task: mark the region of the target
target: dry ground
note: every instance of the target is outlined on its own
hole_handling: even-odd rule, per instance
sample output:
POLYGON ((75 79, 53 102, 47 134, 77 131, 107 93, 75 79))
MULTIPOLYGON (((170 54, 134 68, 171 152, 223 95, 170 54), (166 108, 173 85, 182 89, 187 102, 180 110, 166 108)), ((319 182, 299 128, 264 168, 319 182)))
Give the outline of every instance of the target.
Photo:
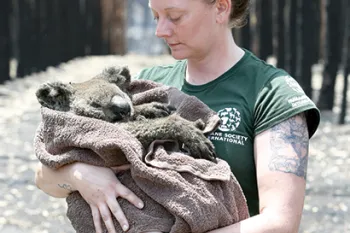
MULTIPOLYGON (((133 74, 144 67, 160 64, 170 64, 173 60, 168 56, 150 57, 129 55, 124 57, 112 56, 79 58, 55 68, 50 68, 45 72, 32 75, 0 86, 0 110, 1 114, 0 123, 0 228, 0 233, 74 233, 65 215, 66 202, 62 199, 51 198, 36 188, 33 181, 34 177, 34 171, 37 161, 32 148, 33 135, 40 120, 39 105, 36 101, 34 93, 39 84, 48 80, 77 81, 89 78, 93 74, 100 72, 106 66, 116 64, 128 64, 133 74)), ((324 113, 319 129, 311 141, 307 193, 300 232, 309 233, 341 233, 350 232, 350 125, 340 126, 334 124, 336 113, 324 113)), ((319 90, 320 84, 320 79, 317 75, 318 69, 315 69, 314 87, 319 90)))

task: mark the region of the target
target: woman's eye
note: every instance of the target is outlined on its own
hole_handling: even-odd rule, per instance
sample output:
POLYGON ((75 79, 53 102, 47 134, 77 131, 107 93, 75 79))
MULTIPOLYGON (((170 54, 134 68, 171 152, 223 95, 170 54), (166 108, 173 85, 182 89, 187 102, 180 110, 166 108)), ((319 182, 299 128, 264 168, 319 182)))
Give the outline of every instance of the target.
POLYGON ((179 21, 181 17, 169 17, 169 20, 173 22, 175 22, 179 21))

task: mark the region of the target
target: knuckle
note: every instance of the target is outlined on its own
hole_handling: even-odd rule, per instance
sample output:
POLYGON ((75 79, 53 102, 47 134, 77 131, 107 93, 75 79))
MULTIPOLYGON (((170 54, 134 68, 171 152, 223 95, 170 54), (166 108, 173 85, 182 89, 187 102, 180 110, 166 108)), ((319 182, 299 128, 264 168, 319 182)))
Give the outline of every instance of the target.
POLYGON ((122 188, 124 189, 120 189, 119 192, 119 196, 125 197, 129 197, 132 196, 132 192, 128 189, 126 188, 122 188))
POLYGON ((101 213, 101 216, 104 222, 106 222, 110 219, 110 215, 107 213, 101 213))
POLYGON ((98 219, 99 215, 96 211, 94 211, 92 212, 92 216, 94 219, 98 219))
POLYGON ((115 217, 119 216, 122 212, 120 208, 116 207, 110 207, 111 212, 112 212, 115 217))

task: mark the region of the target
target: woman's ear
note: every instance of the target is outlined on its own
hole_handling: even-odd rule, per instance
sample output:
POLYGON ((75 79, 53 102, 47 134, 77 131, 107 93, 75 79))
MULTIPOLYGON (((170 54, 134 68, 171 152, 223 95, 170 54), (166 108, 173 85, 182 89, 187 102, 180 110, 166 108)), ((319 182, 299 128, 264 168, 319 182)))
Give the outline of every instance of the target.
POLYGON ((216 19, 217 23, 221 24, 225 23, 229 21, 229 18, 231 10, 231 4, 232 6, 231 0, 217 0, 216 3, 216 8, 217 14, 216 19))

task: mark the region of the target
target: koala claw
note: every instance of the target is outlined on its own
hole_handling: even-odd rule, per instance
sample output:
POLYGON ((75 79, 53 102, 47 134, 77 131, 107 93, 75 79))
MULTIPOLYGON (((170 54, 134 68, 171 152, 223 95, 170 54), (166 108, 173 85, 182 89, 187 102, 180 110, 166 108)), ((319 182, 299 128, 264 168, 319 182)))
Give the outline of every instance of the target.
POLYGON ((204 130, 206 125, 204 121, 201 119, 199 119, 194 122, 196 128, 201 129, 199 130, 204 130))
POLYGON ((189 155, 195 158, 199 158, 208 160, 216 163, 216 155, 214 146, 210 140, 202 133, 202 131, 197 128, 195 133, 195 137, 191 137, 193 138, 184 142, 183 142, 185 150, 188 151, 189 155))
POLYGON ((156 102, 151 102, 153 103, 148 103, 140 105, 134 107, 135 111, 135 117, 139 116, 139 115, 143 116, 148 119, 151 119, 164 117, 168 116, 173 112, 174 108, 168 105, 156 102))

